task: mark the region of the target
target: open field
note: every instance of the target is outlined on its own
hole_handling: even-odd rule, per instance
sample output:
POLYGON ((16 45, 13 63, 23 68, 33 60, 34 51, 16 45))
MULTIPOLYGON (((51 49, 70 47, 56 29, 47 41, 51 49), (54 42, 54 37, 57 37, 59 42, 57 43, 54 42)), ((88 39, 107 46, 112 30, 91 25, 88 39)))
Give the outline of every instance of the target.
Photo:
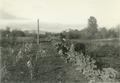
POLYGON ((48 43, 41 43, 39 46, 35 44, 33 44, 33 46, 31 49, 30 48, 31 52, 27 52, 22 54, 23 58, 23 59, 18 62, 17 63, 15 58, 18 54, 20 49, 22 48, 24 49, 21 44, 16 46, 12 48, 2 48, 3 63, 7 65, 7 67, 6 67, 9 72, 11 72, 11 74, 9 78, 9 76, 7 77, 8 73, 9 75, 8 71, 4 78, 5 80, 6 78, 6 82, 3 83, 27 83, 32 82, 27 80, 30 80, 30 76, 28 70, 27 72, 27 67, 25 65, 27 58, 26 56, 29 55, 29 56, 34 55, 36 55, 38 60, 36 61, 38 62, 35 62, 37 68, 36 68, 38 72, 37 73, 37 79, 35 76, 35 78, 40 81, 36 81, 34 79, 32 83, 58 83, 59 81, 59 79, 64 79, 62 80, 66 83, 68 83, 68 81, 73 83, 77 83, 81 81, 81 80, 85 83, 86 80, 83 75, 83 77, 82 76, 79 78, 84 78, 85 79, 76 79, 75 77, 71 76, 74 75, 78 74, 77 71, 74 70, 70 65, 71 64, 66 64, 64 60, 59 57, 61 56, 58 56, 55 48, 53 45, 54 44, 48 43), (44 54, 38 52, 42 50, 46 51, 45 52, 44 54), (23 76, 22 73, 20 76, 20 72, 24 72, 23 76), (18 81, 18 80, 22 80, 23 81, 18 81), (13 50, 14 52, 11 51, 13 50), (61 77, 58 76, 60 75, 61 77), (24 67, 24 71, 23 69, 24 67), (73 74, 71 75, 69 74, 73 74), (12 78, 11 76, 12 74, 12 78), (76 74, 75 73, 76 71, 76 74))
MULTIPOLYGON (((27 66, 25 65, 29 58, 27 57, 32 56, 37 56, 37 61, 35 62, 36 70, 34 79, 32 83, 59 83, 59 80, 63 79, 61 80, 63 81, 62 83, 83 83, 87 83, 87 79, 82 75, 75 70, 74 67, 72 67, 70 63, 65 63, 65 61, 58 55, 54 45, 54 43, 50 42, 42 42, 44 43, 40 43, 40 45, 36 45, 35 43, 29 43, 27 44, 30 51, 26 52, 25 51, 26 48, 24 42, 23 44, 21 43, 17 45, 10 47, 3 47, 2 49, 3 67, 4 65, 8 66, 6 67, 9 72, 9 73, 7 72, 4 78, 7 81, 3 83, 14 83, 15 80, 15 83, 28 83, 28 81, 31 82, 30 79, 30 75, 28 71, 27 66), (21 48, 23 53, 18 56, 22 56, 22 57, 17 63, 16 58, 17 57, 21 48), (29 47, 30 44, 32 44, 32 47, 29 47), (17 80, 21 80, 22 78, 22 82, 17 80), (19 73, 22 72, 24 73, 19 73)), ((73 42, 80 42, 85 43, 86 47, 87 54, 94 58, 98 61, 104 66, 102 67, 112 67, 119 71, 120 73, 120 67, 118 62, 120 61, 120 56, 119 51, 120 47, 119 45, 119 41, 115 39, 116 40, 91 40, 86 41, 84 40, 70 40, 73 42)))

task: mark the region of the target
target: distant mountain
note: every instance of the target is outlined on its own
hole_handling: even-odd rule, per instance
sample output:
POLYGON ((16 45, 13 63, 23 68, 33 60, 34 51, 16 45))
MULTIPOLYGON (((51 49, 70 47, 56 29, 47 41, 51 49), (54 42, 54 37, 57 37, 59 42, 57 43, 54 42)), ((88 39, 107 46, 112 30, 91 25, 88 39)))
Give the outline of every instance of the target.
MULTIPOLYGON (((41 33, 43 32, 43 33, 47 31, 48 32, 60 32, 64 30, 72 29, 76 29, 80 30, 84 28, 85 26, 86 25, 74 24, 67 24, 53 23, 40 23, 39 25, 41 33)), ((18 29, 23 30, 25 30, 34 31, 32 32, 37 31, 37 23, 7 23, 9 24, 5 23, 4 24, 0 24, 0 29, 6 28, 8 26, 12 29, 16 29, 20 30, 18 29)))
MULTIPOLYGON (((37 33, 38 31, 36 30, 25 30, 28 31, 30 33, 37 33)), ((39 30, 39 34, 44 34, 48 31, 40 31, 39 30)))

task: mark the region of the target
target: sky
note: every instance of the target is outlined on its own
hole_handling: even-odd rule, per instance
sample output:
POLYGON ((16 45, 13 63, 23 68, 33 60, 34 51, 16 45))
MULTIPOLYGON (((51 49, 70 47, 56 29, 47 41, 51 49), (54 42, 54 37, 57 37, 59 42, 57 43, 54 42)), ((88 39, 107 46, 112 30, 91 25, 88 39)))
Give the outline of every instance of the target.
MULTIPOLYGON (((74 24, 87 25, 87 21, 90 16, 92 16, 96 17, 97 21, 98 21, 98 25, 102 27, 106 26, 108 28, 113 27, 119 24, 120 24, 120 0, 0 0, 0 25, 6 24, 5 25, 13 23, 13 24, 20 23, 18 24, 31 23, 35 23, 37 18, 39 18, 40 22, 49 23, 53 23, 70 24, 74 24)), ((60 29, 56 28, 56 31, 60 29)), ((74 26, 73 29, 75 28, 74 26)))

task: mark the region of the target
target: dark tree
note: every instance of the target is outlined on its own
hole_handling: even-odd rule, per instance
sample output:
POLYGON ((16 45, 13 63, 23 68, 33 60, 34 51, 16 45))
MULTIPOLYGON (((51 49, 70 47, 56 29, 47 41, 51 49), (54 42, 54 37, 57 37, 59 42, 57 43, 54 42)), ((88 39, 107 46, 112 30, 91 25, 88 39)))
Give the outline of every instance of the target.
POLYGON ((90 18, 88 20, 88 24, 87 31, 89 35, 90 38, 94 38, 96 33, 98 32, 97 26, 98 27, 96 18, 92 16, 90 16, 90 18))

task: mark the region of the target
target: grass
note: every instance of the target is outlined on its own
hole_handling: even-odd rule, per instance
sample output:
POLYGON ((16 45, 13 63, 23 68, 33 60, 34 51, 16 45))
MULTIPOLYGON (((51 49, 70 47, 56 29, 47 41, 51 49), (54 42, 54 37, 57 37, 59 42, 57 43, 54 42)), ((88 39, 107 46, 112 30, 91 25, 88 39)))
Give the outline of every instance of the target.
MULTIPOLYGON (((37 67, 38 71, 37 77, 38 75, 37 81, 35 80, 32 82, 31 83, 58 83, 59 77, 60 74, 61 76, 60 80, 61 79, 65 80, 64 81, 63 83, 86 83, 88 82, 84 76, 73 68, 70 64, 66 64, 63 59, 62 59, 59 57, 53 44, 49 42, 50 43, 40 43, 40 45, 39 46, 35 44, 34 45, 33 50, 45 50, 46 56, 44 57, 39 57, 39 58, 37 62, 38 68, 37 67), (62 67, 63 66, 65 67, 62 67), (61 67, 63 68, 60 68, 61 67)), ((82 42, 86 44, 87 48, 88 55, 95 56, 96 56, 97 60, 106 64, 110 64, 110 66, 114 68, 119 71, 120 71, 119 63, 120 61, 119 48, 120 48, 118 44, 120 42, 116 41, 97 41, 88 41, 82 40, 84 41, 76 40, 72 42, 82 42)), ((18 51, 22 46, 20 45, 18 45, 13 48, 15 50, 15 54, 13 56, 9 48, 4 48, 2 52, 5 53, 2 55, 7 56, 3 58, 5 59, 3 60, 10 61, 12 65, 12 62, 13 60, 18 51)), ((30 82, 29 79, 25 79, 28 81, 9 81, 5 83, 30 83, 30 82)), ((35 55, 36 51, 30 53, 30 55, 35 55)), ((40 54, 36 55, 39 56, 40 56, 40 54)))

